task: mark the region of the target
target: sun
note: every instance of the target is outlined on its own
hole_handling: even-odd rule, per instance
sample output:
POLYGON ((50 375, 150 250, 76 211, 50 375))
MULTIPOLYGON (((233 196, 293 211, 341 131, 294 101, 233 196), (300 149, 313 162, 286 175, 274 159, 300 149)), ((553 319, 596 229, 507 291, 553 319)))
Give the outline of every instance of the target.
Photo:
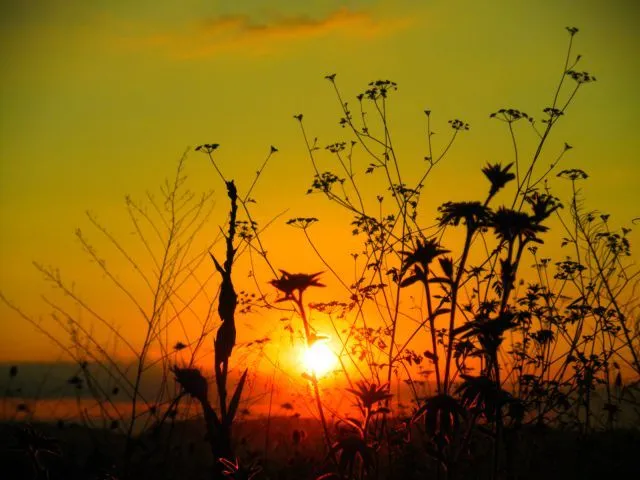
POLYGON ((337 363, 337 360, 335 355, 326 343, 322 341, 316 341, 311 347, 304 350, 303 354, 303 363, 306 370, 313 372, 319 377, 324 375, 333 370, 337 363))

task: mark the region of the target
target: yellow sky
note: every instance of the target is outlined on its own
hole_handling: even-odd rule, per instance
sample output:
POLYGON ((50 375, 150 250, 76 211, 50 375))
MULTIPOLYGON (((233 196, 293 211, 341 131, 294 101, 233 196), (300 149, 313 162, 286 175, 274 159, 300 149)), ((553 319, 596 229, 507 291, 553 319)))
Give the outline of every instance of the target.
MULTIPOLYGON (((584 186, 590 206, 611 213, 623 224, 640 215, 637 123, 640 33, 637 28, 640 8, 633 0, 542 0, 537 2, 491 1, 243 1, 175 1, 153 2, 59 0, 1 3, 0 20, 0 291, 34 316, 48 312, 38 298, 50 290, 30 264, 33 260, 60 268, 92 302, 117 317, 120 307, 102 287, 106 283, 83 254, 72 233, 79 226, 91 233, 84 211, 92 210, 119 238, 130 239, 123 199, 127 193, 139 199, 173 173, 183 150, 202 143, 221 143, 217 156, 227 176, 246 189, 272 144, 279 149, 256 191, 259 221, 266 222, 285 209, 290 209, 265 238, 275 265, 294 270, 316 271, 324 268, 281 221, 294 216, 323 216, 324 234, 318 241, 335 263, 348 262, 347 252, 332 250, 340 224, 326 204, 303 196, 313 175, 293 114, 304 113, 307 127, 322 146, 345 138, 338 124, 338 106, 324 75, 337 72, 339 85, 351 100, 371 79, 390 78, 400 86, 392 104, 392 124, 401 161, 409 171, 425 156, 424 108, 433 110, 436 131, 446 132, 446 120, 460 117, 472 125, 431 184, 426 213, 445 200, 469 199, 480 168, 488 161, 509 161, 509 140, 500 124, 488 120, 488 114, 502 107, 515 107, 537 116, 549 103, 561 69, 567 38, 566 26, 579 26, 576 52, 584 55, 581 67, 596 75, 598 82, 585 88, 554 135, 554 145, 573 144, 565 166, 585 169, 594 179, 584 186)), ((53 355, 49 342, 0 304, 0 360, 45 359, 53 355)), ((226 205, 223 191, 205 157, 190 153, 187 166, 193 190, 216 189, 216 214, 224 216, 226 205)), ((96 246, 108 249, 95 233, 96 246)), ((214 223, 207 230, 212 236, 218 231, 214 223)))

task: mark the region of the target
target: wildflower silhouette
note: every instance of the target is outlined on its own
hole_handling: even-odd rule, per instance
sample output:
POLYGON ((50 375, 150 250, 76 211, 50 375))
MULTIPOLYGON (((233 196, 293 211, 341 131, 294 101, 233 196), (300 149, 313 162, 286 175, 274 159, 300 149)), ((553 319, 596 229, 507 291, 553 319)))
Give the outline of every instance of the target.
POLYGON ((279 279, 271 280, 270 283, 280 291, 286 295, 275 302, 281 302, 291 300, 297 301, 301 298, 304 291, 308 288, 313 286, 318 287, 325 287, 325 285, 319 282, 316 278, 324 272, 319 272, 312 274, 291 274, 281 269, 280 271, 282 275, 279 279), (298 296, 294 296, 294 292, 297 292, 298 296))
POLYGON ((363 381, 358 381, 355 388, 346 389, 356 397, 358 406, 362 411, 364 419, 360 420, 348 417, 342 420, 343 426, 338 428, 338 440, 332 445, 332 451, 338 454, 339 459, 338 466, 340 473, 348 478, 365 478, 369 471, 373 467, 375 455, 379 445, 379 438, 370 426, 371 419, 376 415, 390 413, 389 409, 385 407, 374 408, 375 405, 391 398, 388 384, 380 384, 363 381), (359 467, 360 475, 356 473, 359 467))
MULTIPOLYGON (((444 248, 434 239, 428 239, 424 243, 418 238, 414 251, 401 251, 405 257, 402 267, 402 278, 410 266, 414 267, 413 274, 403 279, 400 283, 400 287, 406 287, 420 281, 425 289, 427 306, 427 318, 422 324, 428 323, 430 335, 432 352, 428 352, 424 355, 431 360, 434 366, 436 379, 436 388, 439 392, 441 385, 441 374, 437 356, 437 335, 435 325, 436 316, 448 313, 449 309, 440 309, 434 310, 431 294, 431 289, 429 281, 429 265, 435 258, 451 251, 444 248)), ((439 258, 439 263, 447 278, 435 277, 430 280, 450 284, 453 280, 453 262, 447 258, 439 258)), ((415 330, 414 335, 419 331, 415 330)))
POLYGON ((488 197, 485 203, 486 206, 496 193, 500 190, 509 182, 515 179, 517 176, 509 171, 514 163, 510 163, 504 167, 498 163, 493 165, 489 164, 486 167, 482 168, 482 171, 489 181, 491 185, 488 197))
POLYGON ((489 115, 490 118, 494 118, 507 123, 512 123, 517 121, 523 118, 527 120, 532 124, 535 120, 526 113, 516 109, 511 108, 507 109, 503 108, 489 115))
POLYGON ((436 443, 441 451, 452 441, 453 437, 457 432, 462 422, 466 417, 467 413, 457 400, 449 394, 442 393, 428 398, 420 408, 413 414, 413 423, 423 418, 426 431, 429 435, 438 439, 436 443))
POLYGON ((206 144, 200 145, 195 148, 195 151, 203 151, 208 154, 211 153, 219 147, 219 144, 215 143, 211 144, 206 144))
POLYGON ((525 198, 533 210, 533 220, 536 222, 540 222, 546 219, 557 210, 564 207, 563 206, 556 197, 546 194, 542 194, 538 192, 535 192, 525 198))
POLYGON ((579 84, 588 83, 596 81, 596 77, 592 75, 585 71, 579 72, 572 70, 568 70, 567 75, 569 76, 579 84))
POLYGON ((420 238, 416 242, 416 247, 411 251, 402 251, 401 254, 405 255, 402 270, 404 272, 408 271, 411 266, 416 266, 416 277, 415 275, 403 281, 401 286, 406 286, 418 280, 426 279, 429 264, 437 257, 451 251, 444 248, 434 239, 429 239, 423 242, 420 238))
MULTIPOLYGON (((305 347, 308 349, 320 338, 312 328, 303 302, 303 295, 306 290, 311 287, 325 287, 325 285, 319 282, 317 277, 324 272, 319 272, 311 274, 298 273, 292 274, 284 270, 280 269, 281 277, 270 281, 273 286, 285 295, 275 302, 291 301, 293 302, 302 320, 304 329, 305 347)), ((310 374, 303 373, 303 377, 309 380, 313 387, 316 404, 320 418, 327 450, 332 461, 336 464, 335 451, 332 445, 323 406, 317 377, 313 369, 310 374)))
POLYGON ((362 470, 366 473, 372 466, 372 461, 380 443, 380 438, 375 428, 370 428, 371 420, 377 415, 390 413, 390 409, 385 406, 374 407, 379 403, 388 401, 392 396, 389 392, 389 384, 381 384, 365 381, 358 381, 355 388, 346 389, 356 397, 358 406, 362 411, 363 419, 347 418, 343 421, 348 427, 339 430, 339 438, 332 448, 340 453, 339 468, 343 473, 349 468, 351 475, 359 457, 362 470))
POLYGON ((332 445, 332 452, 339 454, 339 462, 338 466, 341 476, 328 476, 323 478, 354 478, 354 474, 359 460, 362 464, 363 471, 368 473, 374 462, 375 451, 373 447, 367 444, 360 434, 348 429, 341 429, 338 434, 340 439, 332 445))
POLYGON ((470 126, 466 123, 458 119, 453 119, 455 120, 449 120, 448 122, 453 130, 457 131, 468 130, 469 130, 470 126))
POLYGON ((310 287, 325 287, 325 285, 319 282, 317 277, 324 272, 319 272, 312 274, 304 274, 302 273, 292 274, 284 270, 280 269, 281 277, 270 281, 273 286, 281 292, 284 293, 284 297, 277 299, 276 302, 293 301, 297 308, 302 319, 305 333, 305 342, 308 349, 312 344, 315 333, 310 326, 303 302, 303 293, 310 287))
POLYGON ((285 223, 288 225, 305 230, 315 223, 319 221, 317 217, 297 217, 289 220, 285 223))
POLYGON ((491 221, 491 225, 497 238, 506 243, 511 243, 518 239, 522 245, 530 241, 538 243, 543 243, 536 234, 546 232, 549 228, 539 224, 536 218, 531 216, 526 213, 517 211, 503 207, 499 207, 497 211, 492 214, 491 221))
POLYGON ((389 385, 387 384, 379 385, 375 383, 369 383, 365 381, 356 382, 357 389, 348 388, 347 390, 355 395, 359 403, 365 410, 370 411, 376 403, 378 403, 389 399, 393 396, 389 392, 389 385))
POLYGON ((497 350, 503 340, 503 334, 516 325, 513 320, 514 314, 506 312, 493 319, 480 315, 473 320, 455 329, 455 334, 465 333, 461 337, 461 339, 467 339, 472 337, 476 337, 483 348, 481 352, 487 356, 486 368, 489 369, 497 359, 497 350))
POLYGON ((485 225, 490 216, 490 210, 480 202, 476 201, 467 201, 463 202, 446 202, 437 209, 442 214, 438 219, 441 226, 449 225, 458 226, 463 219, 469 231, 474 231, 478 228, 485 225))
POLYGON ((569 179, 573 181, 587 179, 589 174, 580 169, 566 169, 559 172, 556 176, 561 178, 565 178, 569 179))

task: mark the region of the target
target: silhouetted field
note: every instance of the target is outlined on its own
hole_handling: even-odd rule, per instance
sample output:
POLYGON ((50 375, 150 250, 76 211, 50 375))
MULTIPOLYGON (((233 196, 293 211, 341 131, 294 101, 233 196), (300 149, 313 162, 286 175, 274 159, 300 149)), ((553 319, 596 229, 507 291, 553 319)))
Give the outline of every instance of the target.
MULTIPOLYGON (((38 423, 28 426, 18 423, 2 423, 0 427, 0 462, 4 479, 36 478, 65 479, 116 478, 125 444, 125 436, 105 429, 92 429, 75 424, 38 423), (49 477, 34 476, 33 454, 48 472, 49 477)), ((636 429, 620 429, 583 436, 573 431, 534 426, 507 432, 506 448, 513 452, 510 478, 526 480, 541 479, 639 478, 640 464, 637 456, 640 451, 640 432, 636 429)), ((314 479, 321 475, 326 455, 323 450, 322 430, 316 419, 275 417, 244 420, 237 424, 235 441, 238 454, 263 468, 258 478, 285 479, 314 479), (269 443, 264 451, 268 423, 269 443)), ((213 462, 201 421, 175 423, 154 434, 136 438, 140 451, 133 463, 133 479, 210 479, 213 462)), ((389 475, 381 478, 416 479, 435 478, 434 461, 425 454, 417 432, 402 446, 405 454, 397 459, 389 475)), ((458 470, 459 478, 482 479, 491 477, 491 438, 478 432, 472 439, 471 448, 476 452, 473 458, 464 458, 458 470)), ((387 452, 381 451, 377 454, 382 457, 387 452)))
MULTIPOLYGON (((127 253, 126 240, 118 240, 90 214, 89 220, 127 262, 133 275, 148 285, 148 293, 137 299, 79 230, 76 236, 93 262, 139 312, 140 343, 127 338, 116 323, 92 309, 53 267, 36 266, 64 297, 51 303, 53 321, 68 337, 53 337, 43 324, 1 295, 0 299, 18 315, 48 337, 73 361, 57 380, 62 398, 76 398, 76 420, 52 424, 6 423, 2 426, 2 467, 7 478, 57 479, 372 480, 391 479, 490 480, 639 478, 640 360, 640 271, 631 255, 630 228, 614 226, 609 214, 587 209, 582 185, 590 176, 580 168, 564 167, 572 145, 549 139, 580 89, 596 81, 595 75, 575 69, 582 56, 571 53, 577 28, 568 26, 569 41, 563 69, 550 101, 533 116, 510 106, 487 114, 492 122, 502 122, 514 151, 509 161, 492 159, 470 175, 478 181, 477 198, 441 199, 435 220, 424 216, 420 199, 438 165, 471 126, 457 117, 442 123, 426 108, 426 153, 417 171, 404 172, 391 133, 388 103, 399 87, 393 80, 375 80, 347 103, 334 73, 326 76, 339 104, 339 123, 350 138, 322 147, 307 130, 303 114, 295 115, 313 174, 310 185, 301 186, 350 215, 345 234, 358 240, 357 250, 340 252, 354 265, 348 280, 313 241, 318 217, 294 217, 285 222, 302 233, 286 239, 295 249, 303 241, 320 267, 307 272, 291 258, 272 263, 254 212, 253 189, 277 149, 273 145, 251 182, 235 183, 218 157, 219 143, 204 143, 193 150, 210 162, 228 200, 228 215, 217 238, 193 253, 189 249, 207 221, 211 194, 195 195, 185 186, 185 156, 179 162, 175 177, 161 188, 161 202, 149 195, 150 209, 126 199, 133 228, 155 264, 146 271, 127 253), (282 317, 272 326, 282 334, 279 344, 244 321, 249 313, 263 323, 274 311, 282 317), (285 343, 298 344, 304 354, 284 367, 276 351, 285 343), (87 325, 77 310, 91 317, 114 341, 113 351, 87 325), (448 141, 432 143, 432 124, 448 125, 448 141), (322 155, 330 157, 334 170, 320 169, 322 155), (329 353, 306 362, 307 355, 324 347, 329 353), (556 180, 565 186, 562 199, 554 194, 556 180), (250 255, 249 275, 238 259, 250 255), (155 250, 148 242, 149 234, 159 240, 155 250), (257 336, 240 342, 237 333, 257 336), (267 370, 258 370, 259 362, 266 359, 267 370), (296 397, 296 407, 282 396, 296 397)), ((33 421, 40 387, 23 386, 19 367, 12 364, 4 391, 4 418, 33 421)), ((449 183, 458 190, 463 183, 457 175, 449 183)))

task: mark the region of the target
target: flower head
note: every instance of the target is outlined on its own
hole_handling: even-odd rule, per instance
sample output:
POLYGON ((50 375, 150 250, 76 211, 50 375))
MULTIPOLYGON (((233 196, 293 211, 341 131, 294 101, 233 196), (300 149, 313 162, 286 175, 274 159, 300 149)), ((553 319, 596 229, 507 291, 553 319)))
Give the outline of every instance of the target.
POLYGON ((557 177, 566 178, 572 181, 587 179, 588 177, 587 173, 580 169, 567 169, 563 170, 557 174, 557 177))
POLYGON ((458 119, 453 119, 455 120, 449 120, 448 123, 450 124, 451 128, 457 131, 468 130, 469 130, 469 124, 466 123, 458 119))
POLYGON ((210 154, 219 147, 219 144, 215 143, 211 144, 206 144, 200 145, 195 148, 195 151, 202 151, 205 153, 210 154))
POLYGON ((515 179, 515 174, 509 172, 514 163, 509 164, 504 167, 498 163, 493 165, 489 164, 485 167, 481 169, 491 184, 489 195, 489 197, 492 197, 510 181, 515 179))
POLYGON ((525 213, 502 207, 501 207, 492 215, 491 224, 497 237, 505 242, 513 242, 516 238, 527 241, 533 241, 538 243, 542 243, 536 234, 545 232, 548 228, 538 223, 537 219, 525 213))
POLYGON ((418 264, 426 270, 426 267, 438 256, 451 251, 441 247, 439 243, 434 239, 428 239, 423 243, 419 238, 416 243, 416 247, 411 251, 406 251, 400 252, 406 256, 404 261, 403 268, 407 271, 413 264, 418 264))
POLYGON ((588 83, 596 81, 596 77, 585 71, 580 72, 572 70, 568 70, 565 74, 569 76, 579 84, 588 83))
POLYGON ((563 207, 557 198, 551 195, 535 192, 525 198, 530 205, 533 211, 533 218, 538 222, 545 220, 556 210, 563 207))
POLYGON ((489 218, 491 212, 489 208, 476 201, 469 201, 467 202, 446 202, 437 209, 442 214, 438 219, 441 226, 450 225, 457 226, 462 219, 470 230, 474 230, 479 227, 484 225, 489 218))
POLYGON ((294 295, 294 292, 298 292, 298 299, 306 289, 313 286, 320 287, 326 286, 318 281, 317 277, 324 272, 319 272, 312 274, 301 274, 303 273, 292 274, 281 269, 280 271, 282 275, 279 279, 271 280, 269 283, 286 295, 282 298, 277 300, 279 302, 289 300, 298 300, 294 295))
POLYGON ((389 385, 385 384, 379 385, 375 383, 369 383, 365 381, 356 382, 357 389, 346 389, 356 396, 360 404, 367 410, 371 410, 373 406, 377 403, 391 398, 393 396, 389 392, 389 385))

